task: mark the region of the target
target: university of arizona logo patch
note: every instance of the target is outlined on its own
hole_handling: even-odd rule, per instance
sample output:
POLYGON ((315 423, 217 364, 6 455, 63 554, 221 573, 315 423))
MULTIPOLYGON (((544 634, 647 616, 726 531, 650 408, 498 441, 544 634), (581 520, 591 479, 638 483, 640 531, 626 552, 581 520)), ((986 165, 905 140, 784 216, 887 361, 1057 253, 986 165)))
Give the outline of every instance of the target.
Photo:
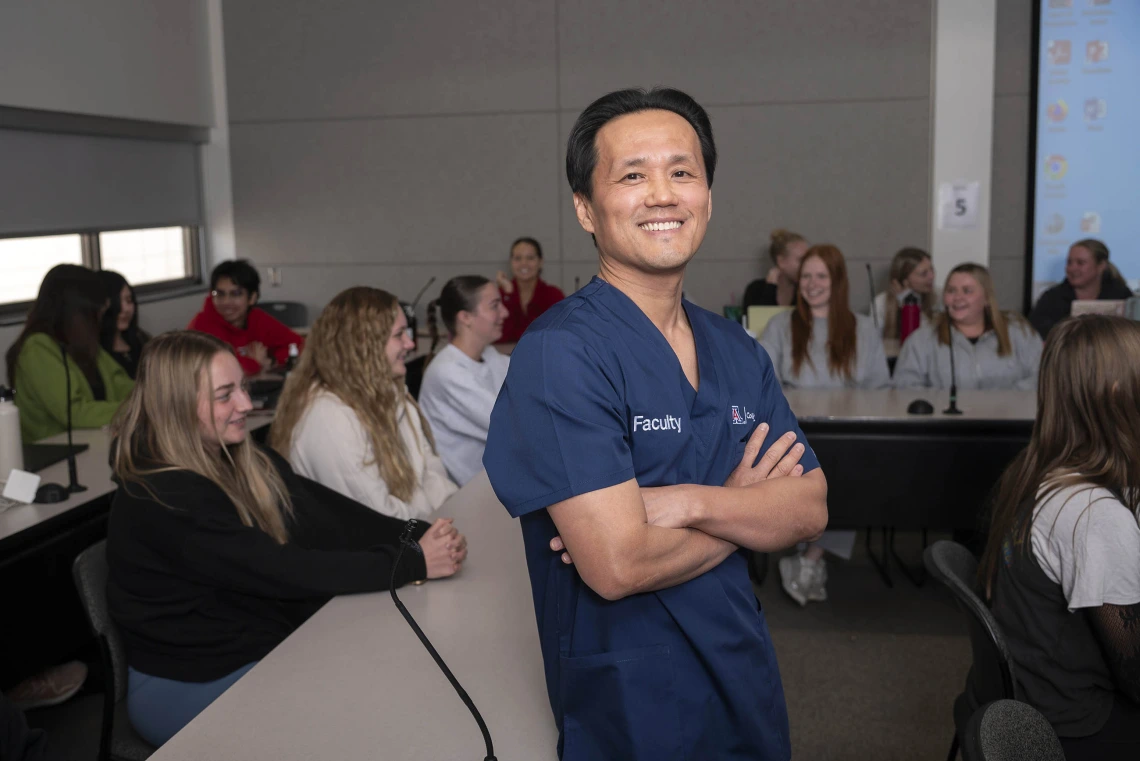
POLYGON ((749 420, 754 420, 755 418, 754 414, 748 412, 746 406, 742 413, 740 409, 737 405, 731 405, 731 421, 733 425, 747 425, 749 420))

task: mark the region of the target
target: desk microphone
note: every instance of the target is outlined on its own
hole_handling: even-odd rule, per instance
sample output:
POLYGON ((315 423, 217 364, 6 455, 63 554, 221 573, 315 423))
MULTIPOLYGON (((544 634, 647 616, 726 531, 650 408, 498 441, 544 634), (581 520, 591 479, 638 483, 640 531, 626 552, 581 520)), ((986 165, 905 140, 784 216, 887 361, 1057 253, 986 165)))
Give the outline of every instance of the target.
POLYGON ((69 486, 65 488, 57 484, 51 483, 41 485, 37 490, 34 501, 38 503, 55 503, 65 501, 70 494, 86 491, 88 487, 78 484, 77 467, 73 443, 72 424, 72 408, 70 375, 67 360, 66 347, 62 342, 58 342, 63 362, 67 411, 66 419, 67 437, 67 459, 69 478, 69 486))
POLYGON ((411 538, 418 522, 415 518, 407 522, 400 538, 400 546, 393 567, 390 583, 390 594, 396 606, 446 677, 473 716, 483 736, 486 749, 485 761, 497 761, 493 752, 493 743, 488 729, 480 713, 467 693, 460 684, 396 594, 396 573, 405 549, 410 547, 415 552, 422 554, 422 550, 416 541, 411 538))
POLYGON ((949 324, 949 317, 947 317, 947 323, 949 342, 949 349, 951 369, 951 384, 949 394, 949 407, 943 411, 943 414, 952 415, 958 415, 963 414, 957 405, 957 392, 956 381, 955 356, 953 346, 953 326, 949 324))
POLYGON ((437 278, 434 276, 432 276, 417 294, 411 305, 413 309, 417 306, 420 299, 429 287, 434 283, 437 278))
POLYGON ((574 280, 574 289, 575 293, 579 289, 580 277, 576 276, 574 280))

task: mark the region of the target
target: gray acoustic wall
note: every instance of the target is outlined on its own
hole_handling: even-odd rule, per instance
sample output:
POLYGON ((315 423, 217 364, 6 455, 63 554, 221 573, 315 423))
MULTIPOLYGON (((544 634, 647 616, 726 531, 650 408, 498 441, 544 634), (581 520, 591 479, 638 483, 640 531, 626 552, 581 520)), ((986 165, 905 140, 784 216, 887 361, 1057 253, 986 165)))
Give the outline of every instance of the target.
MULTIPOLYGON (((760 253, 770 230, 781 225, 842 247, 852 265, 854 306, 868 303, 862 263, 872 262, 881 281, 892 253, 903 245, 926 245, 929 235, 931 3, 911 0, 803 0, 793 3, 718 0, 694 6, 596 0, 505 0, 491 5, 442 0, 400 5, 351 0, 313 4, 299 0, 225 0, 224 14, 237 254, 282 270, 282 287, 264 289, 264 298, 298 299, 317 309, 350 284, 374 284, 409 299, 428 278, 505 268, 508 244, 519 235, 534 235, 545 245, 545 277, 567 290, 594 274, 596 259, 588 237, 576 224, 563 172, 564 142, 575 115, 594 98, 615 87, 666 84, 686 89, 709 109, 720 151, 710 231, 685 284, 690 299, 717 310, 768 268, 760 253)), ((1019 136, 1002 109, 998 141, 1019 136)))

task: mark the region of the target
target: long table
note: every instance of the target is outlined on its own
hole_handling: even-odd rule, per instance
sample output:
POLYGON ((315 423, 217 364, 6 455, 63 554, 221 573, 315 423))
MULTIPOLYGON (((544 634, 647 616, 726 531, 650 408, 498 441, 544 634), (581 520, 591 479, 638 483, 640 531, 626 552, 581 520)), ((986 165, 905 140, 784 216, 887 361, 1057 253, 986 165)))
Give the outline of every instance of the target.
MULTIPOLYGON (((1036 410, 1036 393, 1020 391, 969 391, 958 394, 959 415, 945 415, 949 395, 943 390, 790 390, 785 394, 828 479, 829 528, 881 528, 884 548, 881 558, 871 551, 871 530, 866 534, 867 551, 889 585, 891 560, 916 584, 924 576, 910 572, 907 565, 894 551, 895 530, 947 530, 976 535, 988 513, 988 500, 1004 469, 1029 442, 1036 410), (906 409, 917 398, 930 402, 936 411, 931 415, 912 415, 906 409)), ((757 575, 763 578, 764 562, 758 558, 757 575)))
MULTIPOLYGON (((197 761, 204 758, 280 761, 334 758, 424 761, 484 758, 482 737, 471 716, 385 593, 337 597, 325 606, 155 754, 154 761, 197 761)), ((480 474, 443 505, 438 514, 452 517, 469 539, 470 557, 457 577, 404 588, 398 593, 483 714, 494 740, 496 757, 502 760, 554 759, 557 735, 546 691, 537 629, 520 530, 496 499, 484 474, 480 474)))

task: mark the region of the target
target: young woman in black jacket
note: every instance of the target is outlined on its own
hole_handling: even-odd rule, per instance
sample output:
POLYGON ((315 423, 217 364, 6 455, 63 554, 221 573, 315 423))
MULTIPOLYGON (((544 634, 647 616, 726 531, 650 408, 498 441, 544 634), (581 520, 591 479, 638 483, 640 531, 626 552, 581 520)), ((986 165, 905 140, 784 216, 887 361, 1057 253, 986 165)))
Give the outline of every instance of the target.
MULTIPOLYGON (((251 407, 241 367, 229 346, 206 334, 180 330, 153 338, 143 353, 136 386, 112 426, 111 462, 118 485, 108 529, 108 598, 111 615, 123 634, 129 668, 128 713, 136 730, 151 743, 160 746, 335 595, 388 589, 404 521, 388 518, 294 473, 283 458, 251 442, 245 429, 251 407)), ((448 519, 439 519, 416 537, 424 554, 405 553, 395 577, 396 584, 454 575, 466 557, 466 541, 448 519)))

